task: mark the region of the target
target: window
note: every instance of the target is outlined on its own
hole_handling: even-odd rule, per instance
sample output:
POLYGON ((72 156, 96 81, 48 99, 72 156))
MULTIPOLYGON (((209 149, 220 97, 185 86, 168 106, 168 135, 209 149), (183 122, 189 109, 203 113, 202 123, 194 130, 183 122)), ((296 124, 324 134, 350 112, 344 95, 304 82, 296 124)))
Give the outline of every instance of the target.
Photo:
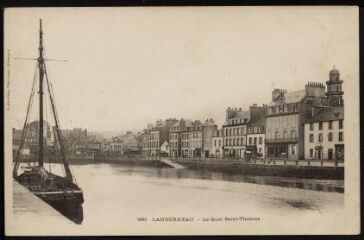
POLYGON ((310 129, 311 131, 314 130, 314 124, 312 123, 310 123, 310 129))
POLYGON ((314 153, 313 149, 310 149, 310 157, 313 157, 313 151, 314 153))
POLYGON ((321 132, 319 135, 319 142, 323 142, 323 134, 321 132))
POLYGON ((237 135, 241 134, 239 132, 239 130, 241 129, 237 128, 237 135))
POLYGON ((328 129, 330 129, 331 131, 332 127, 332 121, 329 121, 328 124, 328 129))
POLYGON ((257 139, 258 138, 254 137, 254 145, 258 144, 257 143, 257 139))
POLYGON ((226 139, 225 144, 225 146, 228 146, 228 139, 226 139))
POLYGON ((314 141, 314 134, 310 134, 309 138, 309 142, 313 143, 314 141))
POLYGON ((229 135, 228 134, 228 129, 225 129, 225 136, 229 135))
POLYGON ((328 159, 331 160, 332 160, 333 156, 333 149, 331 148, 329 149, 328 150, 328 159))
POLYGON ((262 137, 259 137, 259 144, 262 144, 262 137))
POLYGON ((258 153, 262 153, 262 148, 258 148, 258 153))
POLYGON ((322 122, 319 122, 319 130, 322 130, 323 126, 322 122))
POLYGON ((291 148, 291 155, 295 155, 296 153, 296 148, 297 147, 293 146, 291 148))
POLYGON ((244 138, 241 138, 241 145, 244 145, 244 138))
POLYGON ((238 139, 237 137, 237 145, 240 145, 239 141, 240 143, 240 141, 239 137, 238 139))
POLYGON ((343 141, 343 132, 339 132, 339 141, 343 141))
POLYGON ((272 107, 272 113, 275 114, 276 112, 276 108, 274 107, 272 107))
POLYGON ((230 137, 232 134, 232 129, 230 127, 229 132, 230 137))
POLYGON ((330 132, 328 135, 328 141, 331 142, 333 137, 333 134, 330 132))
POLYGON ((294 104, 292 107, 292 111, 295 112, 296 112, 296 106, 294 104))
POLYGON ((279 138, 279 134, 277 130, 275 133, 275 139, 278 139, 279 138))
POLYGON ((291 132, 291 138, 296 138, 296 132, 297 131, 293 130, 291 132))
POLYGON ((279 112, 284 112, 284 105, 280 105, 282 106, 279 106, 279 112))
POLYGON ((285 140, 286 136, 286 131, 284 131, 283 133, 283 137, 285 140))
POLYGON ((249 145, 252 145, 252 139, 253 138, 249 137, 249 145))
POLYGON ((339 120, 339 129, 342 129, 343 127, 343 120, 339 120))
POLYGON ((235 137, 233 140, 233 146, 235 146, 235 137))
POLYGON ((217 146, 217 140, 214 140, 214 146, 217 146))

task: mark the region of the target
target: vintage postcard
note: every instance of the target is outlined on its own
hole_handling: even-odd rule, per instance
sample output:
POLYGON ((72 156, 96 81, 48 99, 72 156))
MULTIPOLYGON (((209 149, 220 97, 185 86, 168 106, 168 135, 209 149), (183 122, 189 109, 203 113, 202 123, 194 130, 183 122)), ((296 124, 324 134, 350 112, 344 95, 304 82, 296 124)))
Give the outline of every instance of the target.
POLYGON ((174 7, 76 8, 9 8, 5 10, 4 40, 5 182, 5 226, 7 236, 35 235, 203 235, 360 234, 359 77, 359 28, 357 7, 322 6, 318 7, 174 7))

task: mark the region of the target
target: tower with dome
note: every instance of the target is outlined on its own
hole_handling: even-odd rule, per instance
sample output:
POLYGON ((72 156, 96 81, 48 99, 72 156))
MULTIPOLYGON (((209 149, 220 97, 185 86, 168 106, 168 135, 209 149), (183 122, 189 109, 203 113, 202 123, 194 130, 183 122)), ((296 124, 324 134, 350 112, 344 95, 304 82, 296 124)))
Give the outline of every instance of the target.
POLYGON ((342 86, 343 80, 340 79, 340 73, 334 66, 332 70, 329 73, 329 79, 330 80, 326 81, 327 86, 327 90, 326 95, 328 99, 329 104, 332 106, 343 106, 344 102, 343 97, 344 92, 342 90, 342 86))

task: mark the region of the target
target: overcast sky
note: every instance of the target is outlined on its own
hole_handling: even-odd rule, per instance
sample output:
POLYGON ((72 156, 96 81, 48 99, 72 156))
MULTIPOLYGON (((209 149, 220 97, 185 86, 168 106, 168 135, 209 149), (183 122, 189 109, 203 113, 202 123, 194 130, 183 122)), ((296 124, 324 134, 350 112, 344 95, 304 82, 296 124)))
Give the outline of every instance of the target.
MULTIPOLYGON (((344 83, 358 81, 358 31, 357 10, 352 8, 326 7, 277 8, 255 7, 217 8, 213 7, 187 8, 94 8, 78 9, 74 8, 54 9, 10 9, 5 12, 5 54, 9 49, 11 57, 37 57, 39 18, 43 19, 44 36, 47 58, 68 59, 68 62, 49 62, 48 65, 62 128, 83 127, 93 131, 126 130, 140 130, 150 122, 169 117, 195 119, 213 118, 220 126, 224 121, 227 106, 245 108, 254 103, 270 103, 272 88, 282 88, 290 91, 303 89, 308 81, 326 82, 328 73, 334 64, 340 70, 344 83)), ((14 127, 20 128, 23 123, 34 70, 35 62, 10 59, 10 103, 14 127)))

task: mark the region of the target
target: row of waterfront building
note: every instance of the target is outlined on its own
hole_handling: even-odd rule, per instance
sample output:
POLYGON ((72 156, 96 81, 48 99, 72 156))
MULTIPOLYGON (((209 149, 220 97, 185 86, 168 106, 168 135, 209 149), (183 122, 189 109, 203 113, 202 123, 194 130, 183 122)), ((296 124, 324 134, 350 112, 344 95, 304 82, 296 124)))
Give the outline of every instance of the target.
MULTIPOLYGON (((126 154, 141 154, 141 137, 140 133, 134 133, 129 131, 124 134, 120 134, 109 139, 93 134, 88 133, 87 129, 77 128, 72 129, 62 129, 62 140, 67 155, 70 159, 74 158, 87 159, 93 159, 95 154, 111 154, 115 156, 126 154)), ((24 141, 21 155, 30 157, 38 155, 39 143, 38 145, 39 137, 39 121, 34 121, 26 125, 26 133, 24 136, 24 141)), ((57 132, 48 122, 44 122, 44 144, 43 142, 46 157, 51 157, 60 154, 58 150, 59 146, 57 132)), ((14 157, 22 141, 22 130, 16 129, 14 128, 12 133, 13 135, 13 151, 14 157)))
POLYGON ((161 156, 193 158, 195 157, 244 158, 256 157, 273 159, 278 158, 283 158, 295 160, 306 159, 313 159, 344 160, 344 106, 342 84, 339 71, 334 67, 329 74, 329 79, 326 83, 327 90, 322 82, 308 82, 303 90, 290 92, 280 89, 273 89, 272 94, 272 102, 259 106, 255 104, 246 109, 228 107, 225 114, 225 123, 219 128, 211 118, 204 121, 183 119, 175 119, 159 120, 152 124, 148 124, 142 133, 142 152, 146 158, 157 158, 161 156))

